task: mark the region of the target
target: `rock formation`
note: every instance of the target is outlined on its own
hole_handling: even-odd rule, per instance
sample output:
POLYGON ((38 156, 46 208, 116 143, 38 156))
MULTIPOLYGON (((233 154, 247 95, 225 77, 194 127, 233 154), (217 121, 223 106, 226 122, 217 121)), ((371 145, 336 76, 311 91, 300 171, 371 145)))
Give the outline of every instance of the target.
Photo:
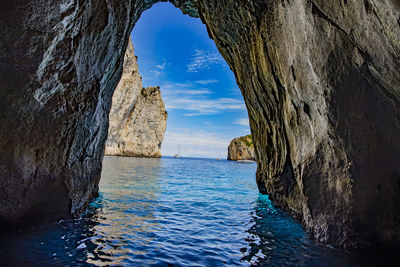
POLYGON ((256 160, 255 158, 255 154, 253 141, 251 135, 246 135, 248 136, 244 136, 233 139, 230 143, 228 147, 228 155, 227 159, 230 160, 234 161, 241 160, 256 160))
POLYGON ((142 80, 138 68, 137 60, 134 54, 133 44, 130 39, 124 59, 124 65, 121 79, 117 87, 114 92, 111 109, 109 117, 109 124, 108 139, 106 143, 105 155, 148 157, 161 157, 161 144, 163 140, 166 127, 167 114, 165 110, 165 106, 162 100, 160 91, 158 87, 142 88, 142 80))
MULTIPOLYGON (((365 247, 371 244, 398 245, 400 240, 400 121, 399 117, 400 83, 400 4, 398 0, 302 0, 294 1, 272 0, 170 0, 189 15, 200 17, 218 48, 234 73, 248 109, 251 129, 258 161, 257 180, 261 192, 267 193, 274 202, 302 222, 311 235, 320 241, 347 248, 365 247)), ((56 218, 70 214, 78 215, 97 194, 112 94, 121 76, 123 58, 131 30, 143 11, 151 7, 156 0, 97 1, 54 0, 3 0, 0 11, 0 112, 0 220, 11 222, 25 220, 56 218)))

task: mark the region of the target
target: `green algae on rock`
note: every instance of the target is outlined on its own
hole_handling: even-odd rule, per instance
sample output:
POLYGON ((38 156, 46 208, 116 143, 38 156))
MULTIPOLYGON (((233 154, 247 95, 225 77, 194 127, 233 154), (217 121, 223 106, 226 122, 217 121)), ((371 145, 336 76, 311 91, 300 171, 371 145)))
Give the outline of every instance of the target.
POLYGON ((251 134, 250 135, 244 136, 233 139, 230 143, 228 147, 228 155, 227 159, 230 160, 234 161, 241 160, 256 160, 255 155, 254 147, 251 134))

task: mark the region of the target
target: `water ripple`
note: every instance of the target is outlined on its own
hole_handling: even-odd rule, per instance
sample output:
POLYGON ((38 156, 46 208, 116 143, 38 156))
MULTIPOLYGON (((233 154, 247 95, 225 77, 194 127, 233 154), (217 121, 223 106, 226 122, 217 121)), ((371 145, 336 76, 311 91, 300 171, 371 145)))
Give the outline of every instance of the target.
POLYGON ((244 165, 231 162, 200 159, 175 159, 171 158, 153 159, 123 158, 105 157, 100 187, 100 196, 90 204, 88 211, 78 220, 62 221, 56 224, 48 224, 3 234, 0 243, 0 261, 13 265, 55 265, 78 266, 88 265, 161 266, 245 266, 255 265, 278 266, 292 266, 349 265, 356 263, 345 253, 319 247, 309 240, 299 224, 280 211, 274 208, 267 196, 259 195, 255 182, 256 165, 244 165))

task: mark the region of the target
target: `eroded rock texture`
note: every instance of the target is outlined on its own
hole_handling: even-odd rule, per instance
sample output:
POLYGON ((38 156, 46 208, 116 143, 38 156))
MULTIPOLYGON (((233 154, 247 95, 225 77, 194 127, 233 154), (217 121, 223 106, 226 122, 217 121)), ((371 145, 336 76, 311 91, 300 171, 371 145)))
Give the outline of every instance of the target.
POLYGON ((1 45, 0 62, 0 107, 1 111, 0 124, 0 220, 8 222, 27 221, 64 217, 70 214, 79 215, 90 199, 97 195, 104 149, 108 128, 108 114, 110 110, 112 93, 120 78, 123 64, 123 58, 132 27, 142 11, 150 7, 151 3, 147 1, 78 1, 72 0, 6 1, 2 0, 0 12, 1 45))
MULTIPOLYGON (((302 221, 308 231, 319 240, 348 248, 375 244, 394 244, 400 240, 400 166, 399 103, 400 5, 397 0, 301 0, 297 1, 275 0, 191 0, 174 0, 175 4, 192 16, 199 15, 234 73, 247 105, 258 161, 257 180, 261 191, 269 194, 274 202, 302 221)), ((112 92, 120 79, 123 57, 130 31, 142 12, 151 6, 153 1, 138 0, 112 1, 44 0, 6 1, 1 2, 0 105, 0 218, 13 221, 33 214, 42 217, 79 213, 97 192, 112 92)))
POLYGON ((257 180, 261 191, 269 194, 274 202, 300 220, 314 237, 321 241, 344 247, 354 247, 380 243, 393 243, 400 238, 400 180, 399 151, 400 147, 398 102, 400 90, 399 58, 400 48, 399 1, 243 1, 200 1, 201 17, 206 24, 212 37, 234 72, 248 108, 258 161, 257 180))
POLYGON ((254 146, 251 134, 246 136, 244 136, 233 139, 230 143, 228 147, 228 154, 227 159, 230 160, 234 161, 241 160, 256 160, 254 146))
POLYGON ((112 105, 109 117, 109 126, 108 137, 105 149, 105 155, 120 156, 149 157, 161 157, 161 146, 166 128, 167 114, 165 110, 165 106, 162 100, 160 91, 158 87, 143 88, 136 57, 134 53, 133 43, 130 41, 124 57, 124 64, 122 77, 117 87, 114 92, 112 100, 112 105))

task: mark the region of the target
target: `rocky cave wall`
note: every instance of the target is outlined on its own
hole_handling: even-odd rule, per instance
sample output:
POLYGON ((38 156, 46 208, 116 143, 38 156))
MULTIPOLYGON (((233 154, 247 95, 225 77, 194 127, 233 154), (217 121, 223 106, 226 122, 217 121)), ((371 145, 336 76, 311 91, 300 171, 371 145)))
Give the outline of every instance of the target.
MULTIPOLYGON (((199 16, 206 25, 210 36, 233 71, 246 103, 258 161, 257 180, 260 190, 269 194, 272 200, 302 222, 306 228, 317 240, 348 248, 362 247, 371 244, 394 244, 400 240, 400 168, 399 103, 400 5, 397 0, 323 0, 242 0, 174 0, 174 4, 192 16, 199 16)), ((15 222, 27 218, 55 218, 69 214, 77 215, 97 193, 112 93, 121 75, 122 61, 132 27, 143 12, 157 1, 113 0, 36 0, 1 0, 0 105, 0 219, 15 222)))
POLYGON ((61 216, 78 215, 87 205, 89 200, 97 195, 108 125, 108 114, 110 110, 112 93, 120 78, 123 64, 123 57, 133 25, 139 17, 142 11, 150 7, 151 3, 147 1, 90 1, 62 0, 16 1, 1 1, 0 20, 1 37, 0 82, 1 91, 0 100, 1 117, 0 138, 0 221, 15 222, 56 219, 61 216))

